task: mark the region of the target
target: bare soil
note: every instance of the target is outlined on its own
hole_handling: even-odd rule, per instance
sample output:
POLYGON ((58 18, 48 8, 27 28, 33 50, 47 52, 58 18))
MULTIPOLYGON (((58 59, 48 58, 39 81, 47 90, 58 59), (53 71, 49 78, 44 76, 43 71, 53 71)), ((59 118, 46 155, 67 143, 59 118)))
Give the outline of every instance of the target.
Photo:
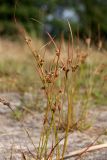
MULTIPOLYGON (((19 122, 13 117, 12 116, 11 110, 6 106, 4 106, 1 102, 0 104, 0 160, 6 160, 10 159, 15 160, 21 160, 22 158, 22 153, 23 151, 26 155, 29 153, 29 149, 35 156, 36 153, 34 148, 39 146, 38 145, 40 134, 42 127, 43 116, 43 112, 34 111, 34 115, 28 114, 27 114, 21 122, 19 122), (35 147, 34 147, 26 132, 21 124, 23 123, 24 126, 28 131, 31 138, 34 143, 35 147)), ((96 144, 107 143, 107 106, 100 106, 102 107, 97 107, 91 108, 90 112, 89 113, 89 117, 92 121, 92 127, 91 127, 85 131, 79 132, 81 131, 74 131, 73 133, 69 133, 68 142, 67 152, 65 153, 68 153, 72 151, 77 150, 81 148, 86 147, 92 143, 100 133, 101 135, 97 141, 96 144)), ((79 159, 86 160, 107 160, 107 149, 101 149, 96 151, 88 153, 83 154, 81 158, 80 156, 79 159)), ((17 93, 1 93, 0 96, 2 98, 4 98, 11 102, 12 106, 19 107, 21 104, 20 95, 17 93)), ((73 157, 75 158, 71 158, 71 160, 75 160, 79 157, 73 157)), ((61 146, 63 145, 63 141, 61 141, 61 146)), ((60 133, 61 137, 64 133, 60 133)))

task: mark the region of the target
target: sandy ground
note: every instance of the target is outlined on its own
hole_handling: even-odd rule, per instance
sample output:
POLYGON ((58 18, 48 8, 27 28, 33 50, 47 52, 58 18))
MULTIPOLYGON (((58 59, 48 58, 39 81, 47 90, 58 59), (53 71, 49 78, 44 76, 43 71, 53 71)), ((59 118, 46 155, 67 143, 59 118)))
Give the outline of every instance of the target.
MULTIPOLYGON (((10 109, 0 103, 0 160, 6 160, 10 159, 15 160, 21 160, 22 158, 21 151, 22 151, 27 154, 28 153, 28 149, 34 154, 35 154, 34 147, 32 144, 30 139, 29 139, 27 134, 23 128, 20 122, 19 122, 12 117, 12 114, 10 109)), ((96 143, 99 144, 103 143, 107 143, 107 115, 107 106, 99 107, 90 110, 89 117, 93 120, 93 124, 91 128, 83 132, 78 131, 74 131, 74 132, 69 134, 68 141, 67 154, 72 151, 85 147, 86 147, 93 142, 100 133, 102 133, 102 134, 96 143)), ((39 138, 41 130, 43 113, 41 113, 36 111, 35 110, 34 115, 26 115, 23 121, 23 123, 25 127, 28 131, 36 147, 38 146, 39 138)), ((96 151, 85 154, 80 158, 83 160, 107 160, 107 149, 101 149, 96 151)), ((4 98, 10 101, 13 106, 17 107, 21 106, 20 95, 16 93, 2 93, 1 92, 0 97, 4 98)), ((71 158, 71 160, 75 160, 79 157, 73 157, 75 158, 71 158)), ((61 137, 64 133, 60 133, 61 137)), ((60 145, 63 145, 63 141, 62 141, 60 145)))

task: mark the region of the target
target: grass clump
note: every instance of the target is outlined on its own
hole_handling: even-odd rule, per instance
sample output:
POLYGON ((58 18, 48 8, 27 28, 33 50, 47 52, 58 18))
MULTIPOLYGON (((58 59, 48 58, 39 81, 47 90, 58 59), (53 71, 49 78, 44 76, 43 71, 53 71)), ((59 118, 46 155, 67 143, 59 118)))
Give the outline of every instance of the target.
MULTIPOLYGON (((2 78, 11 78, 13 81, 16 76, 15 83, 9 83, 9 86, 3 87, 4 90, 14 84, 13 90, 18 90, 21 94, 23 98, 24 92, 30 90, 34 91, 37 87, 34 82, 37 82, 37 74, 40 81, 41 79, 41 83, 39 83, 40 89, 40 95, 43 91, 44 95, 43 98, 47 99, 45 100, 44 114, 43 125, 40 137, 40 141, 36 150, 36 155, 35 160, 41 159, 44 157, 45 160, 53 159, 54 155, 56 155, 56 159, 61 160, 64 156, 66 151, 68 134, 70 131, 77 130, 82 130, 86 129, 91 126, 88 120, 88 111, 93 102, 97 104, 103 103, 99 101, 104 98, 105 103, 106 91, 106 65, 107 65, 105 61, 100 62, 99 60, 93 61, 94 56, 90 47, 90 41, 91 40, 87 39, 87 47, 84 51, 79 47, 74 47, 72 32, 69 23, 68 23, 70 30, 71 36, 71 40, 70 37, 68 43, 65 47, 63 36, 58 44, 53 37, 48 33, 49 42, 38 49, 33 48, 32 42, 31 38, 24 36, 25 40, 31 51, 35 62, 33 66, 34 68, 34 73, 31 68, 29 68, 30 63, 24 62, 19 63, 8 61, 7 62, 5 67, 4 64, 1 64, 1 70, 0 70, 2 78), (47 51, 52 45, 52 50, 49 51, 53 53, 48 57, 47 51), (64 130, 64 137, 59 137, 60 130, 64 130), (60 141, 64 139, 63 147, 61 150, 60 146, 60 141), (50 141, 52 144, 52 146, 49 150, 48 145, 50 141), (21 81, 20 76, 24 75, 21 81), (36 71, 36 79, 35 76, 35 69, 36 71)), ((15 110, 15 118, 20 119, 23 114, 21 109, 15 110)), ((32 107, 30 104, 26 104, 25 108, 23 108, 23 112, 25 113, 29 112, 32 107)), ((103 57, 103 55, 99 55, 99 57, 103 57)), ((24 105, 24 102, 22 97, 22 101, 24 105)), ((2 85, 1 87, 2 91, 2 85)), ((31 104, 34 105, 34 103, 31 104)))
MULTIPOLYGON (((94 84, 95 73, 93 70, 93 66, 89 63, 87 63, 87 59, 89 55, 89 52, 83 52, 78 48, 74 50, 73 39, 71 29, 69 24, 71 36, 71 43, 69 39, 65 58, 62 50, 63 42, 63 37, 61 37, 61 41, 58 45, 48 32, 47 34, 50 40, 47 44, 42 47, 42 51, 44 48, 43 54, 33 48, 32 44, 32 40, 28 37, 24 37, 34 57, 36 64, 36 69, 40 79, 42 83, 42 87, 41 88, 44 92, 47 102, 45 109, 43 124, 43 129, 41 133, 39 146, 38 146, 36 159, 42 159, 43 156, 47 160, 52 158, 55 153, 56 155, 56 159, 63 159, 66 151, 68 134, 70 130, 81 129, 79 130, 86 128, 90 126, 87 122, 87 112, 92 99, 92 95, 94 84), (47 66, 45 56, 46 58, 46 47, 53 44, 55 49, 54 55, 48 67, 47 66), (61 151, 59 143, 61 139, 59 137, 58 134, 62 127, 66 135, 62 139, 64 139, 64 143, 61 151), (76 109, 77 101, 80 101, 80 97, 82 97, 81 104, 80 108, 76 109), (48 143, 50 140, 51 135, 52 148, 48 152, 48 143), (86 70, 86 74, 84 74, 84 70, 86 70), (88 81, 84 81, 85 77, 88 81), (78 80, 80 77, 80 83, 78 80), (81 83, 84 85, 81 87, 81 83), (82 78, 84 79, 82 83, 82 78), (81 91, 82 96, 80 94, 81 91)), ((88 45, 88 51, 89 49, 89 43, 88 45)))

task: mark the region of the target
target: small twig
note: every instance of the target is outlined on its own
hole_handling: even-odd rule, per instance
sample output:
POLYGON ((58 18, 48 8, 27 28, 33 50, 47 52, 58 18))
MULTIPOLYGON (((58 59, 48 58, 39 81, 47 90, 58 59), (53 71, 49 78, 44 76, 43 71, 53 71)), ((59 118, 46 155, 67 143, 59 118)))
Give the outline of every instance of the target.
POLYGON ((37 149, 30 135, 28 130, 25 128, 23 128, 28 136, 28 137, 32 144, 37 154, 37 149))
POLYGON ((27 145, 27 149, 29 153, 32 157, 32 158, 36 159, 34 154, 32 153, 28 147, 27 145))
POLYGON ((99 135, 98 135, 92 143, 88 145, 84 151, 85 152, 83 152, 75 159, 77 160, 81 158, 83 154, 85 154, 89 148, 93 146, 98 139, 99 139, 102 134, 101 134, 99 135))
MULTIPOLYGON (((88 152, 100 149, 105 148, 107 148, 107 143, 98 145, 91 146, 91 147, 87 149, 87 147, 84 148, 79 150, 75 151, 72 152, 67 155, 66 154, 63 158, 63 160, 69 159, 69 158, 81 155, 86 149, 87 151, 85 152, 88 152)), ((55 160, 56 160, 56 156, 55 158, 52 159, 55 160)), ((61 160, 61 159, 60 158, 60 160, 61 160)))

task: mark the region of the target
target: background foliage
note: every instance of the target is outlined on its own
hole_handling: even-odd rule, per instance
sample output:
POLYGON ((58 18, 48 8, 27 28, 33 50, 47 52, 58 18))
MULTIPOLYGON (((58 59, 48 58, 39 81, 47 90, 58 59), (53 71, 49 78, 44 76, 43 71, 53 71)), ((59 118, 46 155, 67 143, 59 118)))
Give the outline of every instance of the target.
MULTIPOLYGON (((66 19, 64 19, 61 17, 56 15, 57 10, 71 9, 75 12, 78 17, 78 21, 75 22, 70 19, 69 20, 72 26, 73 31, 76 35, 78 29, 81 36, 82 37, 84 36, 82 35, 90 36, 92 35, 97 37, 101 35, 102 36, 107 37, 107 1, 105 0, 60 0, 62 1, 56 0, 20 0, 17 2, 17 6, 15 14, 17 19, 27 30, 28 31, 34 35, 40 36, 44 35, 44 31, 48 31, 53 35, 57 35, 63 32, 64 32, 66 36, 68 26, 67 25, 66 19), (41 24, 31 19, 33 18, 41 22, 41 24), (50 20, 48 18, 49 14, 50 15, 54 17, 50 20)), ((17 33, 17 29, 15 28, 14 21, 14 17, 15 5, 16 1, 14 0, 0 0, 0 35, 16 35, 17 33)))

